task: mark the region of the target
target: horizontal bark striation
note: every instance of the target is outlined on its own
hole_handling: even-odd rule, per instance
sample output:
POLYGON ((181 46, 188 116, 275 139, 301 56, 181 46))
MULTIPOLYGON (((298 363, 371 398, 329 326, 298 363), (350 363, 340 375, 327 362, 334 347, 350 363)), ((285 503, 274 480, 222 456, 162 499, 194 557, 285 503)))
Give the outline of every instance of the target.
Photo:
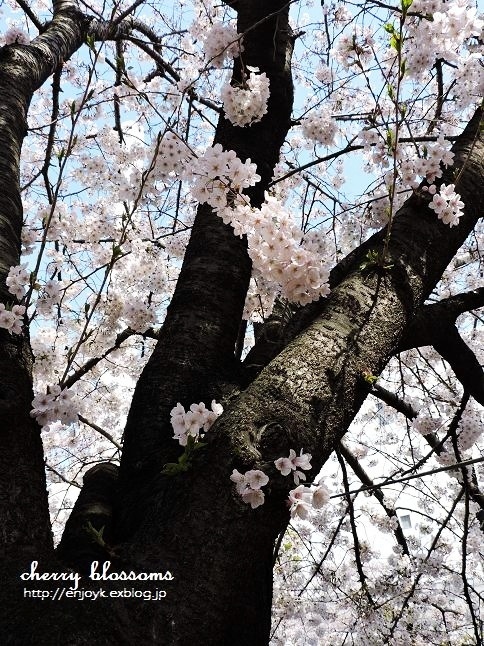
MULTIPOLYGON (((239 377, 234 352, 252 267, 246 249, 246 241, 234 236, 232 228, 223 224, 207 205, 201 205, 198 210, 173 299, 169 307, 157 345, 137 385, 126 427, 121 476, 125 482, 136 476, 142 479, 159 470, 164 463, 176 460, 180 448, 172 439, 169 411, 180 400, 184 405, 203 400, 208 404, 213 397, 221 397, 236 388, 239 377)), ((255 163, 262 179, 258 186, 248 192, 254 207, 261 204, 289 126, 293 95, 290 62, 293 42, 288 22, 288 9, 280 0, 262 3, 250 0, 238 6, 238 32, 245 32, 243 59, 244 65, 256 65, 269 76, 271 93, 267 113, 260 123, 244 128, 235 127, 221 116, 214 140, 225 149, 233 149, 242 160, 249 158, 255 163)), ((235 60, 233 82, 241 81, 240 60, 235 60)))

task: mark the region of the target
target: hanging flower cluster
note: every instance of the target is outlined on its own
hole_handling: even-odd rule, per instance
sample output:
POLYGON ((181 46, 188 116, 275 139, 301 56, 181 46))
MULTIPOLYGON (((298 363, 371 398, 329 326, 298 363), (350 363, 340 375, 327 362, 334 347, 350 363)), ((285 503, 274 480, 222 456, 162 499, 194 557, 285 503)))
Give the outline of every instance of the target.
POLYGON ((421 412, 419 412, 418 416, 412 421, 411 427, 423 436, 427 435, 436 431, 443 425, 443 421, 440 419, 433 418, 426 414, 421 412))
POLYGON ((301 120, 302 131, 305 137, 311 140, 327 146, 333 145, 338 132, 338 127, 336 122, 327 112, 319 111, 313 111, 301 120))
POLYGON ((241 192, 245 189, 254 185, 260 180, 260 176, 256 173, 257 167, 249 158, 243 163, 232 150, 224 151, 220 143, 208 148, 202 156, 192 162, 191 170, 193 184, 191 190, 192 195, 197 201, 210 204, 217 212, 226 208, 228 199, 233 204, 245 202, 241 192))
POLYGON ((40 394, 35 397, 32 403, 33 408, 29 414, 36 419, 40 426, 45 426, 59 420, 63 424, 68 425, 76 422, 78 418, 78 407, 73 397, 73 393, 67 389, 62 389, 57 384, 48 388, 48 392, 44 394, 40 394))
MULTIPOLYGON (((292 474, 297 487, 289 492, 288 503, 292 517, 297 515, 301 518, 306 518, 311 508, 320 509, 330 500, 330 490, 324 485, 320 485, 313 489, 299 484, 299 480, 305 480, 307 476, 298 469, 308 470, 312 468, 310 463, 311 455, 306 453, 301 449, 299 457, 292 448, 288 457, 281 457, 274 461, 276 468, 284 476, 292 474)), ((269 482, 269 477, 260 470, 250 470, 243 474, 234 468, 230 480, 235 483, 237 492, 241 497, 244 503, 249 504, 254 509, 264 504, 265 496, 261 488, 269 482)))
POLYGON ((319 509, 326 505, 330 498, 330 490, 324 485, 318 485, 314 490, 301 484, 293 490, 289 491, 288 503, 290 507, 291 518, 297 516, 302 519, 306 519, 308 516, 311 508, 319 509))
POLYGON ((245 78, 243 83, 239 86, 234 86, 227 82, 223 87, 221 91, 223 106, 227 119, 234 125, 242 127, 248 125, 259 122, 267 111, 267 103, 270 95, 269 84, 269 80, 265 73, 259 73, 259 68, 246 66, 251 74, 245 78))
POLYGON ((269 477, 260 470, 250 470, 243 474, 234 469, 230 478, 236 485, 236 489, 242 499, 246 504, 250 504, 253 510, 263 504, 265 498, 264 494, 261 490, 261 487, 266 485, 269 481, 269 477))
POLYGON ((64 285, 63 281, 53 280, 46 281, 46 283, 40 293, 36 305, 37 312, 44 316, 48 316, 52 312, 52 308, 59 303, 64 285))
POLYGON ((218 417, 223 413, 223 406, 212 399, 211 406, 211 410, 207 409, 203 401, 198 404, 193 403, 188 411, 179 403, 171 410, 171 423, 174 431, 174 435, 173 439, 178 439, 180 446, 187 446, 188 438, 190 436, 198 440, 202 431, 207 432, 218 417))
POLYGON ((6 280, 6 284, 10 293, 14 295, 20 300, 22 299, 26 292, 26 288, 29 284, 30 278, 30 273, 26 270, 26 263, 18 266, 11 266, 6 280))
POLYGON ((13 305, 11 309, 6 308, 5 304, 0 303, 0 328, 8 330, 10 334, 20 334, 22 330, 23 320, 26 308, 21 305, 13 305))
POLYGON ((232 59, 238 57, 243 48, 238 39, 238 35, 236 29, 232 26, 217 21, 207 33, 204 42, 204 51, 206 59, 216 68, 221 69, 227 61, 232 59))
POLYGON ((466 451, 471 448, 482 434, 484 430, 482 416, 476 409, 466 408, 459 423, 457 430, 458 434, 457 444, 461 451, 466 451))
POLYGON ((30 38, 26 32, 21 29, 17 27, 12 27, 6 31, 4 35, 4 41, 5 45, 14 44, 19 44, 28 45, 30 42, 30 38))
POLYGON ((368 29, 355 28, 352 34, 345 34, 340 37, 331 52, 336 60, 340 62, 345 69, 349 69, 354 65, 361 66, 369 63, 372 59, 375 45, 375 41, 370 30, 368 29))
POLYGON ((128 297, 123 304, 123 309, 121 315, 121 317, 132 330, 139 332, 144 332, 153 325, 156 324, 156 314, 154 309, 148 306, 137 298, 135 297, 128 297))
POLYGON ((265 281, 279 286, 281 294, 290 301, 304 305, 329 294, 329 268, 317 253, 304 247, 303 233, 296 227, 288 213, 276 198, 266 195, 266 200, 259 210, 246 206, 239 206, 234 209, 226 209, 221 215, 224 221, 232 225, 237 235, 247 234, 248 252, 253 264, 254 273, 258 276, 263 276, 265 281))
POLYGON ((459 220, 463 213, 464 204, 460 199, 460 195, 455 192, 455 184, 448 185, 442 184, 437 194, 435 185, 431 185, 428 189, 433 196, 432 201, 428 206, 434 210, 438 217, 445 224, 447 224, 451 227, 458 225, 459 220))
POLYGON ((300 480, 306 480, 306 475, 297 469, 310 470, 311 466, 310 462, 311 458, 311 454, 303 454, 303 449, 301 449, 299 457, 294 450, 290 449, 289 457, 281 457, 274 462, 276 468, 280 471, 283 476, 287 476, 293 472, 294 481, 297 486, 300 480))
POLYGON ((158 145, 158 153, 152 163, 151 181, 164 180, 171 172, 191 183, 191 194, 199 203, 208 203, 225 223, 233 227, 235 235, 247 235, 248 253, 252 259, 254 275, 263 276, 267 283, 275 286, 282 295, 290 301, 304 305, 328 294, 329 267, 321 258, 321 253, 304 246, 303 233, 293 222, 291 217, 277 198, 267 195, 264 203, 259 210, 249 206, 243 191, 260 181, 256 166, 249 158, 243 163, 232 150, 224 151, 220 143, 208 148, 203 155, 195 157, 182 140, 171 133, 167 133, 158 145))

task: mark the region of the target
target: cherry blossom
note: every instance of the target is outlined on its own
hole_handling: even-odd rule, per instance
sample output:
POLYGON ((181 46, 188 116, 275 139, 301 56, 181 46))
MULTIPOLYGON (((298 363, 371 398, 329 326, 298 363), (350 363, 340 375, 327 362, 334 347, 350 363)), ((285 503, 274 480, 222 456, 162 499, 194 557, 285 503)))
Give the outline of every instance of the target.
POLYGON ((260 470, 248 470, 245 474, 241 474, 238 470, 234 469, 232 474, 230 477, 231 481, 235 483, 237 492, 241 497, 244 503, 250 504, 252 509, 254 509, 264 504, 265 497, 263 492, 261 491, 261 487, 265 486, 269 481, 269 477, 260 470))
POLYGON ((180 446, 186 446, 188 441, 188 435, 198 440, 201 433, 206 433, 211 427, 215 421, 223 413, 223 406, 212 399, 210 410, 208 410, 203 402, 191 404, 188 411, 179 403, 170 411, 171 424, 174 431, 174 439, 178 439, 180 446))
POLYGON ((451 227, 455 226, 459 223, 459 219, 463 214, 464 203, 460 200, 460 195, 455 192, 455 185, 453 184, 448 185, 442 184, 440 187, 439 192, 434 194, 429 207, 435 211, 437 215, 443 222, 451 227))
POLYGON ((259 122, 267 111, 267 102, 270 94, 269 85, 269 80, 265 73, 260 73, 258 68, 248 66, 246 69, 251 73, 244 80, 240 86, 235 86, 227 83, 223 86, 221 94, 225 113, 230 122, 238 126, 249 126, 254 123, 259 122))
POLYGON ((10 334, 21 334, 22 330, 23 320, 26 309, 23 305, 13 305, 10 310, 5 307, 4 303, 0 303, 0 327, 8 330, 10 334))
POLYGON ((276 467, 284 477, 294 471, 293 476, 296 485, 298 485, 300 480, 305 480, 307 476, 298 469, 309 470, 312 468, 310 461, 312 456, 309 454, 304 454, 302 448, 298 457, 294 450, 290 449, 289 458, 281 457, 274 461, 276 467))

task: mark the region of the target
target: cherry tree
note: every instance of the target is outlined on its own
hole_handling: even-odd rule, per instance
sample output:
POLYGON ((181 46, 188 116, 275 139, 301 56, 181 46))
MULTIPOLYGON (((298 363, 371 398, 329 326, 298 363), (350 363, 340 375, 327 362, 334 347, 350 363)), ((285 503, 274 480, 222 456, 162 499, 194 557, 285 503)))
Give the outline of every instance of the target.
POLYGON ((484 177, 481 98, 484 88, 479 48, 483 22, 467 0, 328 2, 269 0, 186 0, 180 3, 13 0, 1 8, 4 27, 0 59, 0 400, 3 620, 2 633, 8 644, 422 644, 478 644, 483 642, 482 491, 483 326, 481 201, 484 177), (400 517, 407 512, 417 518, 417 532, 405 532, 400 517), (44 579, 29 578, 33 562, 44 579), (33 587, 50 595, 32 598, 33 587))

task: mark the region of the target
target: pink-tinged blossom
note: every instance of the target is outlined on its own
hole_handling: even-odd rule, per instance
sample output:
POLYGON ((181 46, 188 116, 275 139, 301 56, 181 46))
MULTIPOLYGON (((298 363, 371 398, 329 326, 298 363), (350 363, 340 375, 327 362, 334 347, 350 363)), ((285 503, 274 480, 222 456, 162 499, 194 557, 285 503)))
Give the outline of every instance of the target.
POLYGON ((445 224, 447 224, 452 227, 457 225, 461 216, 463 215, 463 210, 464 204, 460 199, 460 195, 455 192, 455 185, 453 184, 448 185, 442 184, 439 193, 435 193, 429 206, 445 224))
POLYGON ((181 446, 186 446, 188 441, 188 436, 192 436, 197 441, 201 432, 207 432, 214 422, 223 413, 223 407, 214 400, 211 401, 211 410, 208 410, 203 402, 195 403, 191 404, 188 412, 179 402, 171 411, 171 424, 174 431, 173 439, 178 440, 181 446))
POLYGON ((305 481, 306 480, 306 476, 303 472, 296 470, 293 474, 294 481, 296 485, 299 485, 301 480, 305 481))
POLYGON ((244 474, 240 473, 237 469, 234 469, 231 476, 230 475, 230 480, 236 484, 236 489, 239 494, 243 493, 247 487, 246 479, 244 474))
POLYGON ((265 497, 263 492, 259 489, 254 489, 248 488, 243 491, 241 495, 242 499, 245 503, 250 504, 252 509, 254 509, 264 504, 264 499, 265 497))
POLYGON ((312 111, 306 117, 301 120, 301 125, 304 136, 310 140, 327 146, 333 145, 338 132, 337 122, 326 112, 321 111, 319 112, 312 111))
POLYGON ((254 123, 259 122, 267 111, 267 103, 270 95, 269 84, 269 80, 265 73, 259 73, 259 68, 249 67, 245 68, 252 73, 245 80, 242 86, 234 86, 227 82, 222 89, 221 96, 225 113, 228 120, 233 124, 240 127, 252 125, 254 123))
POLYGON ((11 266, 6 280, 6 284, 9 292, 16 296, 19 300, 23 298, 30 280, 30 273, 26 269, 26 265, 11 266))
POLYGON ((242 498, 243 502, 250 505, 254 509, 264 503, 264 494, 261 490, 261 487, 265 486, 269 480, 268 476, 260 470, 250 470, 243 474, 236 469, 234 469, 230 477, 231 481, 235 483, 237 492, 242 498))
POLYGON ((320 484, 313 492, 312 501, 312 506, 316 509, 320 509, 328 503, 330 499, 330 491, 324 484, 320 484))
POLYGON ((276 468, 280 471, 283 476, 287 476, 294 470, 293 476, 296 485, 298 485, 300 480, 305 480, 307 476, 297 469, 308 470, 312 469, 310 462, 311 458, 311 454, 304 454, 302 448, 298 457, 294 450, 290 448, 289 457, 282 457, 274 461, 276 468))
POLYGON ((12 27, 5 32, 4 37, 5 45, 14 44, 21 44, 26 45, 30 43, 30 39, 28 35, 21 29, 16 27, 12 27))
POLYGON ((6 309, 4 304, 0 302, 0 327, 8 330, 10 334, 20 334, 22 330, 23 320, 25 312, 25 306, 17 305, 12 306, 11 310, 6 309))
POLYGON ((276 468, 280 471, 283 476, 286 476, 290 474, 292 470, 296 468, 294 464, 293 460, 296 456, 296 452, 292 449, 290 449, 289 458, 282 457, 274 461, 276 468))
POLYGON ((230 25, 224 24, 220 22, 216 22, 205 34, 204 48, 206 59, 216 68, 220 69, 229 60, 239 56, 240 51, 243 51, 236 29, 230 25))
POLYGON ((33 408, 30 412, 30 416, 36 419, 41 426, 45 426, 58 421, 65 425, 69 425, 75 423, 78 418, 78 405, 72 392, 67 389, 62 389, 57 385, 50 386, 49 393, 43 393, 36 395, 32 403, 33 408))
POLYGON ((291 517, 297 516, 302 519, 306 519, 311 508, 312 496, 310 489, 303 485, 299 485, 293 490, 289 491, 288 502, 290 509, 291 517))
POLYGON ((296 456, 293 462, 294 462, 295 467, 298 467, 304 470, 309 470, 312 468, 310 462, 312 455, 308 453, 303 454, 303 449, 301 449, 300 454, 297 458, 296 456))
POLYGON ((245 476, 246 484, 253 489, 259 489, 264 486, 269 482, 269 478, 263 471, 259 470, 251 470, 246 472, 245 476))

